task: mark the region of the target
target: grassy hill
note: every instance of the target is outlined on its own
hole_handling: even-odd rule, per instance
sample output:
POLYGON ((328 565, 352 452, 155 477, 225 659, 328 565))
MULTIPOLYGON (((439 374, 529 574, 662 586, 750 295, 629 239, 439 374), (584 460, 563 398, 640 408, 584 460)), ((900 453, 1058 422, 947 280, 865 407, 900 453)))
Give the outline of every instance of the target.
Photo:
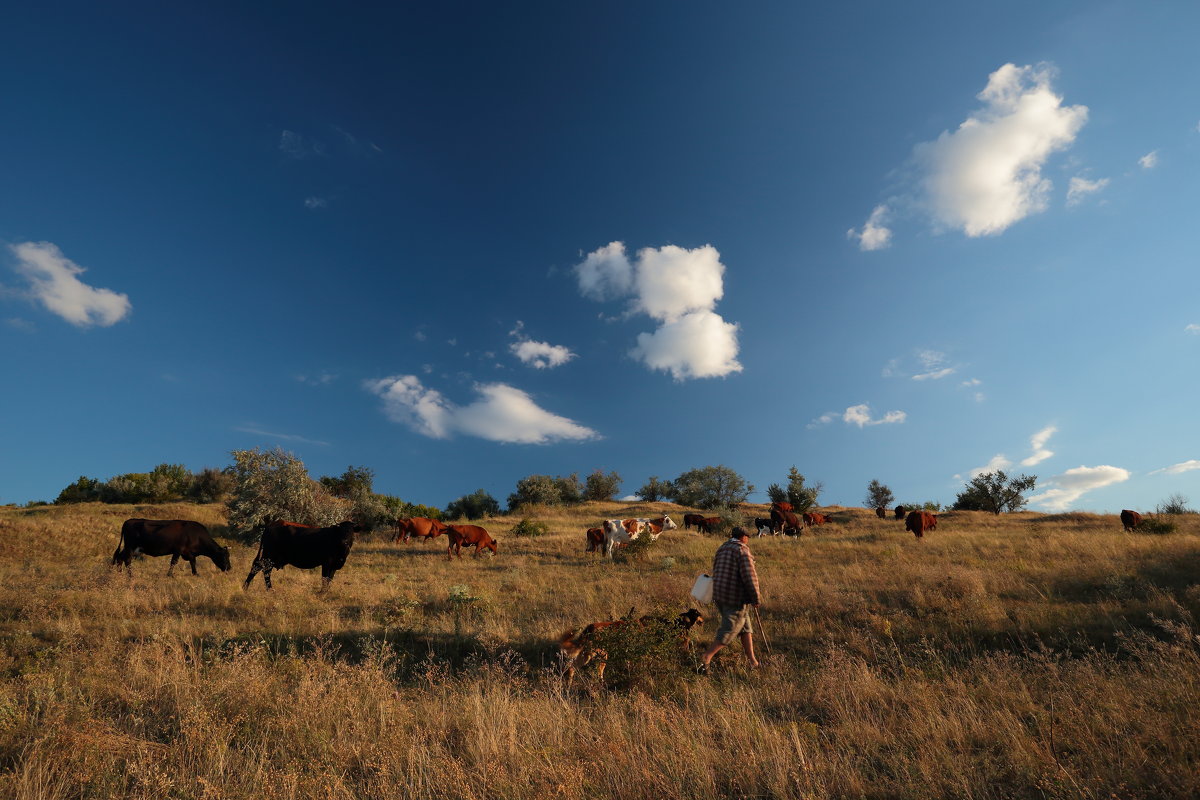
MULTIPOLYGON (((709 677, 695 676, 684 658, 638 657, 611 665, 608 686, 586 672, 571 691, 560 680, 556 644, 562 631, 621 615, 682 612, 694 575, 708 568, 721 538, 675 530, 627 560, 610 563, 583 552, 584 530, 603 518, 689 511, 669 503, 609 503, 528 512, 549 526, 549 535, 522 539, 508 534, 520 515, 481 521, 499 540, 499 556, 446 561, 445 542, 394 544, 381 534, 362 538, 326 593, 315 572, 279 570, 270 594, 258 583, 243 591, 255 545, 229 538, 221 506, 78 506, 0 509, 0 796, 23 798, 301 798, 1014 797, 1200 797, 1200 643, 1193 625, 1200 608, 1200 519, 1187 515, 1171 535, 1125 534, 1115 515, 950 512, 923 542, 865 509, 835 509, 836 523, 799 538, 752 538, 766 600, 760 612, 770 650, 762 671, 745 670, 737 645, 721 652, 709 677), (168 559, 135 559, 132 579, 109 566, 123 519, 134 517, 198 519, 233 550, 229 574, 202 560, 197 578, 183 566, 167 579, 168 559)), ((716 621, 707 621, 697 639, 710 642, 716 621)), ((746 516, 765 516, 764 507, 746 506, 746 516)))

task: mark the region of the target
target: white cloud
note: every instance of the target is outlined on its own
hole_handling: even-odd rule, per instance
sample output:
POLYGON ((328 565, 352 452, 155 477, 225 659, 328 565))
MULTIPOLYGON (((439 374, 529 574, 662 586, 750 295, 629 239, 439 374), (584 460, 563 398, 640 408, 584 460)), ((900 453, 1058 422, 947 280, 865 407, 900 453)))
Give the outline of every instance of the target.
POLYGON ((1054 452, 1047 449, 1045 446, 1050 437, 1057 432, 1057 426, 1050 425, 1032 435, 1030 441, 1033 454, 1021 461, 1022 466, 1033 466, 1053 456, 1054 452))
POLYGON ((887 248, 891 242, 892 231, 885 224, 890 210, 884 203, 875 207, 860 232, 852 228, 847 231, 847 238, 858 239, 860 251, 872 251, 887 248))
POLYGON ((235 431, 241 432, 278 439, 285 441, 295 442, 323 446, 327 446, 330 444, 324 441, 311 439, 299 435, 276 433, 267 431, 262 429, 255 423, 251 422, 234 428, 235 431))
POLYGON ((962 382, 959 386, 966 387, 973 387, 981 385, 982 381, 976 378, 972 378, 962 382))
POLYGON ((328 207, 328 199, 317 196, 309 196, 304 201, 304 206, 311 210, 315 210, 328 207))
POLYGON ((1104 178, 1092 181, 1077 176, 1070 179, 1067 197, 1067 206, 1073 206, 1078 205, 1082 201, 1085 196, 1101 191, 1111 182, 1108 178, 1104 178))
POLYGON ((1052 153, 1070 147, 1087 118, 1088 109, 1081 105, 1063 107, 1062 98, 1051 90, 1052 71, 1047 65, 1017 67, 1009 62, 991 74, 984 90, 977 96, 986 104, 952 131, 944 131, 936 141, 919 144, 914 154, 925 173, 921 187, 930 212, 941 226, 961 230, 969 237, 997 234, 1028 215, 1045 210, 1051 183, 1040 171, 1052 153))
POLYGON ((1200 334, 1200 324, 1190 324, 1185 327, 1185 332, 1196 334, 1200 334))
POLYGON ((924 372, 912 375, 912 379, 917 381, 928 380, 937 380, 954 373, 956 368, 945 366, 946 358, 945 354, 934 350, 923 350, 918 352, 918 358, 921 362, 924 372))
POLYGON ((814 428, 828 424, 838 419, 840 415, 836 412, 826 412, 806 425, 807 428, 814 428))
POLYGON ((846 408, 842 416, 844 422, 857 425, 861 428, 875 425, 903 423, 907 417, 906 411, 890 411, 880 418, 872 418, 869 404, 860 404, 846 408))
POLYGON ((338 375, 327 372, 323 372, 316 375, 306 375, 302 374, 296 376, 296 380, 301 383, 312 386, 325 385, 335 381, 338 375))
POLYGON ((18 260, 15 269, 29 280, 31 296, 52 312, 80 328, 92 325, 111 326, 131 313, 132 307, 127 295, 102 288, 95 288, 82 282, 79 278, 86 270, 65 257, 56 245, 48 242, 26 242, 8 246, 18 260))
POLYGON ((1012 462, 1003 454, 997 454, 985 465, 971 469, 968 474, 972 479, 986 473, 1005 470, 1012 466, 1012 462))
POLYGON ((623 242, 613 242, 608 245, 589 253, 583 262, 575 266, 575 270, 581 293, 588 298, 602 301, 622 297, 631 291, 633 284, 633 267, 627 258, 623 242))
POLYGON ((283 130, 281 136, 278 149, 287 156, 294 159, 302 160, 310 157, 324 155, 325 149, 322 143, 305 137, 297 133, 287 130, 283 130))
POLYGON ((1172 475, 1179 474, 1190 471, 1200 469, 1200 460, 1193 459, 1152 471, 1148 474, 1167 474, 1172 475))
POLYGON ((417 376, 404 375, 363 382, 365 388, 383 399, 385 412, 389 418, 431 438, 448 438, 456 433, 505 443, 546 444, 562 440, 586 440, 599 437, 597 432, 568 419, 551 413, 539 407, 526 392, 502 383, 480 384, 474 386, 479 398, 469 405, 459 406, 448 400, 438 391, 425 387, 417 376))
POLYGON ((1093 467, 1079 466, 1049 479, 1045 482, 1050 488, 1029 498, 1030 503, 1057 512, 1066 510, 1085 493, 1116 483, 1130 479, 1131 473, 1124 469, 1106 465, 1093 467))
POLYGON ((718 314, 705 310, 693 312, 661 325, 654 333, 640 333, 637 338, 637 346, 629 352, 632 357, 643 362, 651 369, 669 371, 675 380, 718 377, 741 371, 743 366, 736 359, 738 351, 737 336, 738 324, 725 322, 718 314))
POLYGON ((1159 159, 1158 150, 1154 150, 1139 158, 1138 164, 1144 169, 1151 169, 1157 166, 1159 159))
POLYGON ((564 364, 577 356, 570 349, 564 346, 529 340, 524 340, 510 344, 510 350, 521 362, 539 369, 553 368, 564 364))
POLYGON ((691 250, 672 245, 639 250, 633 263, 627 258, 623 242, 614 242, 587 255, 575 268, 581 294, 599 300, 608 300, 633 295, 631 313, 643 312, 661 324, 654 332, 639 334, 630 355, 652 369, 670 372, 676 380, 725 376, 743 369, 738 360, 738 324, 727 322, 713 310, 723 295, 724 266, 715 247, 705 245, 691 250))

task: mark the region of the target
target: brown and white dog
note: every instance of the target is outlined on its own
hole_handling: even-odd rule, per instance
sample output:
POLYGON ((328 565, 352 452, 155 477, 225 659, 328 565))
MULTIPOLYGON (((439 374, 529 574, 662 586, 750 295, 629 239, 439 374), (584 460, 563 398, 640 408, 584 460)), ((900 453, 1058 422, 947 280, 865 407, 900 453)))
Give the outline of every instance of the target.
POLYGON ((693 627, 703 623, 704 617, 695 609, 690 609, 672 618, 644 616, 634 621, 632 608, 627 618, 618 620, 590 623, 578 632, 570 630, 563 633, 559 641, 560 650, 565 664, 564 675, 567 685, 571 684, 576 669, 581 669, 594 661, 597 665, 597 677, 602 679, 606 665, 608 653, 599 644, 605 630, 628 624, 672 626, 678 628, 682 648, 690 649, 690 633, 693 627))

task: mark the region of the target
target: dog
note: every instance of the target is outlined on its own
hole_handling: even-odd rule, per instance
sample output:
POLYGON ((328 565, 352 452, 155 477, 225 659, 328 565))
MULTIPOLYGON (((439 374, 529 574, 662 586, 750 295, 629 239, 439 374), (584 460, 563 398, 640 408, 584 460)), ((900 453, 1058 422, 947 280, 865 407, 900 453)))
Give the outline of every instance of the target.
MULTIPOLYGON (((565 664, 564 675, 566 683, 570 687, 575 671, 593 662, 597 663, 597 677, 602 680, 607 661, 608 653, 600 644, 605 631, 633 622, 634 608, 625 617, 618 620, 590 623, 577 633, 572 630, 565 631, 560 638, 559 647, 565 664)), ((689 609, 673 618, 644 616, 636 620, 637 625, 652 625, 678 628, 682 649, 691 649, 690 632, 695 626, 703 623, 704 619, 700 612, 695 609, 689 609)))

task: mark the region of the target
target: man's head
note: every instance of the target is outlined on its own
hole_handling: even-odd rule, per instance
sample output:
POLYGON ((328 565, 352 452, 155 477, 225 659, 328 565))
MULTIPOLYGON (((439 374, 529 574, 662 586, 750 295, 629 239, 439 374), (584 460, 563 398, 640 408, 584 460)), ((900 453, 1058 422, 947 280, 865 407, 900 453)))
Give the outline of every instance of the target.
POLYGON ((731 529, 731 538, 739 540, 743 540, 748 538, 748 533, 743 527, 738 526, 731 529))

